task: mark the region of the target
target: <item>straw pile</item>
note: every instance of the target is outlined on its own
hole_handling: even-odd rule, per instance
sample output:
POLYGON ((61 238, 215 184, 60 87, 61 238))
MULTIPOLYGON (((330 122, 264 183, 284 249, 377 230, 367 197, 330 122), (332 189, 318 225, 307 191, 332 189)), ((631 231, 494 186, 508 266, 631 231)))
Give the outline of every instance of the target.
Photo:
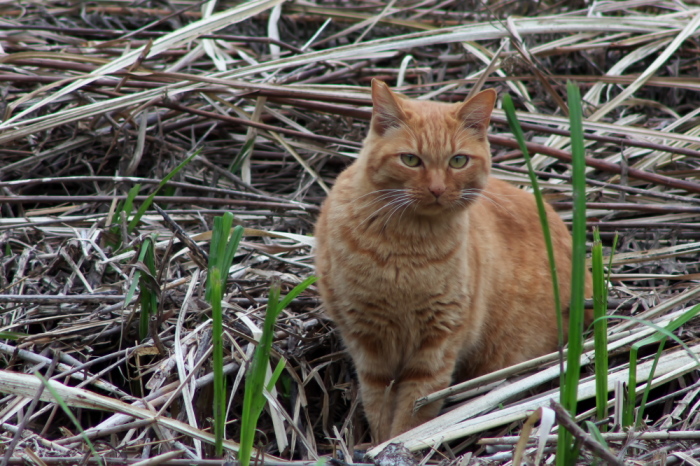
MULTIPOLYGON (((233 264, 226 299, 227 370, 230 392, 228 452, 235 451, 246 364, 263 319, 270 278, 278 276, 287 290, 314 272, 310 236, 318 209, 334 179, 359 149, 369 117, 368 82, 378 76, 412 97, 458 101, 474 86, 492 87, 515 98, 545 192, 566 220, 571 218, 570 161, 564 85, 570 79, 582 88, 588 155, 588 221, 601 230, 608 254, 615 231, 621 236, 613 260, 610 313, 650 320, 661 326, 699 302, 700 215, 698 34, 700 11, 681 2, 510 2, 408 1, 374 2, 251 0, 247 2, 144 1, 48 2, 0 4, 0 210, 0 441, 6 464, 63 464, 94 461, 76 427, 33 373, 41 373, 65 401, 98 451, 120 465, 155 456, 164 464, 210 464, 211 386, 209 309, 202 294, 206 272, 194 246, 185 246, 180 238, 190 236, 206 251, 213 217, 228 209, 248 230, 233 264), (135 252, 146 237, 156 237, 158 315, 150 322, 151 338, 138 340, 139 297, 128 296, 135 272, 143 269, 135 252), (197 150, 199 154, 155 195, 154 203, 168 215, 150 208, 134 232, 128 232, 128 217, 113 214, 130 189, 139 184, 136 208, 175 167, 197 150), (125 240, 120 250, 108 246, 115 227, 125 240)), ((289 363, 259 427, 258 447, 266 462, 309 461, 328 455, 350 461, 356 446, 369 441, 352 368, 312 288, 294 300, 278 322, 274 351, 289 363)), ((401 437, 416 461, 454 460, 466 464, 506 464, 511 460, 513 439, 530 413, 556 396, 559 361, 555 354, 522 368, 504 371, 449 393, 446 417, 401 437)), ((644 432, 610 434, 606 443, 618 458, 647 464, 697 463, 698 395, 696 320, 675 330, 679 341, 669 340, 653 377, 644 432)), ((529 188, 524 163, 500 110, 495 111, 492 130, 495 175, 529 188)), ((654 329, 635 320, 610 320, 611 387, 620 390, 626 378, 629 345, 651 334, 654 329)), ((641 351, 637 379, 642 389, 657 347, 641 351)), ((592 383, 583 377, 580 396, 590 400, 592 383)), ((592 449, 585 443, 581 463, 592 462, 592 449)), ((582 402, 580 412, 590 417, 591 401, 582 402)))

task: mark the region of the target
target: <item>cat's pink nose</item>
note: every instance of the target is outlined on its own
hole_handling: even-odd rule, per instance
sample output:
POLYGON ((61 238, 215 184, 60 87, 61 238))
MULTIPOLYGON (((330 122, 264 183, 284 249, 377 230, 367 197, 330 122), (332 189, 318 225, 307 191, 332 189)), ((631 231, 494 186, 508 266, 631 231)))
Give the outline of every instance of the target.
POLYGON ((429 187, 429 191, 434 195, 436 199, 438 198, 445 192, 446 188, 444 185, 434 185, 429 187))

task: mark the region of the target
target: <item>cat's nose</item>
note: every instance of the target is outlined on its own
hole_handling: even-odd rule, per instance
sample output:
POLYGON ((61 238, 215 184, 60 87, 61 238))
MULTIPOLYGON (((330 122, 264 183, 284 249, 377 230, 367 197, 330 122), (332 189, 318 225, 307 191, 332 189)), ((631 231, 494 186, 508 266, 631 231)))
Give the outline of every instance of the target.
POLYGON ((429 187, 429 191, 434 195, 436 199, 438 198, 445 192, 446 188, 444 185, 433 185, 429 187))

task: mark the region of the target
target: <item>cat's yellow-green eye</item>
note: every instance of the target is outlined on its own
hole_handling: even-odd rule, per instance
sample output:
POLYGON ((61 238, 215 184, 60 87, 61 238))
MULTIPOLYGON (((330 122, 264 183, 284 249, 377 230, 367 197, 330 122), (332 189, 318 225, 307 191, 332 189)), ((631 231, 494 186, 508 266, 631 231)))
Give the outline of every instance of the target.
POLYGON ((449 164, 450 167, 459 169, 465 167, 469 161, 469 157, 465 155, 455 155, 450 159, 449 164))
POLYGON ((400 156, 401 161, 406 165, 410 167, 416 167, 420 165, 421 161, 419 157, 413 154, 403 153, 400 156))

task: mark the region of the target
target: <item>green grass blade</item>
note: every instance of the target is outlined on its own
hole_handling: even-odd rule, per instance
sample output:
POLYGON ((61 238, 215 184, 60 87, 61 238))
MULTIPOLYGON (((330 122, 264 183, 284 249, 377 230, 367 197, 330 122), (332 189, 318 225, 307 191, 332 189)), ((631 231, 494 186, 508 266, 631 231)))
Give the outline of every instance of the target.
POLYGON ((271 392, 276 383, 283 371, 286 365, 286 361, 284 358, 280 358, 274 372, 272 374, 266 386, 266 391, 271 392))
POLYGON ((225 378, 223 372, 223 309, 221 303, 223 297, 223 293, 221 275, 221 271, 217 266, 207 272, 209 281, 207 289, 212 309, 212 321, 213 369, 214 377, 213 388, 214 392, 213 407, 215 446, 216 455, 220 457, 223 453, 223 443, 225 424, 225 389, 226 391, 225 378))
POLYGON ((139 283, 140 275, 141 274, 140 270, 135 270, 130 286, 125 296, 124 307, 128 306, 133 298, 136 292, 137 287, 139 283))
MULTIPOLYGON (((124 307, 128 306, 131 302, 136 292, 138 285, 141 284, 141 270, 136 269, 134 272, 130 286, 125 296, 124 307)), ((144 324, 144 316, 141 312, 139 326, 139 337, 142 341, 147 335, 147 328, 148 330, 147 320, 144 324)), ((146 242, 144 241, 139 251, 138 262, 143 262, 147 252, 147 247, 145 247, 146 242)))
POLYGON ((606 287, 610 287, 609 286, 611 279, 610 279, 612 271, 614 253, 616 250, 617 245, 619 237, 618 233, 615 233, 612 246, 607 269, 606 283, 606 287))
POLYGON ((156 282, 155 278, 156 274, 154 244, 156 239, 148 237, 142 243, 139 259, 145 266, 147 270, 138 271, 138 280, 134 279, 134 284, 138 281, 139 285, 141 306, 140 315, 139 335, 142 342, 148 336, 150 325, 150 318, 157 313, 158 307, 158 299, 159 295, 158 290, 159 286, 156 282))
MULTIPOLYGON (((700 303, 689 309, 676 319, 670 322, 667 326, 662 328, 648 321, 640 321, 645 325, 655 328, 657 331, 648 337, 632 345, 630 352, 630 357, 627 398, 623 414, 623 427, 630 427, 634 422, 634 411, 636 404, 636 369, 639 349, 650 344, 660 343, 669 338, 671 338, 682 346, 697 360, 697 358, 683 342, 675 335, 672 332, 686 323, 700 312, 700 303)), ((654 362, 649 378, 653 378, 653 374, 656 367, 656 362, 654 362)), ((619 318, 624 318, 637 321, 639 320, 632 317, 616 316, 619 318)), ((640 409, 639 419, 643 416, 643 411, 640 409)), ((645 405, 646 398, 642 399, 645 405)))
MULTIPOLYGON (((245 229, 239 225, 234 228, 228 241, 225 248, 223 256, 222 270, 227 273, 231 266, 236 252, 243 235, 245 229)), ((233 216, 231 216, 231 221, 233 220, 233 216)))
POLYGON ((123 243, 126 239, 121 237, 120 218, 123 211, 128 218, 133 208, 133 203, 136 196, 137 196, 141 186, 140 184, 135 184, 128 192, 125 201, 121 201, 118 203, 111 220, 111 225, 108 229, 110 239, 107 244, 116 250, 120 248, 123 243))
POLYGON ((636 403, 636 379, 638 356, 637 358, 639 348, 633 346, 630 351, 630 359, 627 389, 627 394, 623 411, 622 424, 623 429, 632 425, 634 416, 634 410, 636 403))
POLYGON ((134 217, 129 223, 127 229, 130 234, 133 231, 140 220, 152 203, 154 198, 167 182, 171 179, 195 157, 199 154, 200 150, 198 150, 182 162, 164 177, 152 194, 150 194, 140 207, 134 217))
MULTIPOLYGON (((574 198, 575 210, 574 230, 579 229, 578 234, 574 231, 574 245, 578 241, 579 248, 575 248, 574 257, 579 256, 574 262, 574 269, 571 280, 580 282, 580 290, 575 294, 572 288, 572 303, 571 314, 578 312, 578 317, 570 317, 569 340, 569 348, 567 370, 561 377, 561 399, 564 406, 575 416, 578 380, 580 372, 580 354, 582 349, 583 314, 585 267, 585 167, 582 131, 582 114, 578 89, 569 90, 569 100, 577 100, 572 113, 577 113, 571 117, 572 135, 572 147, 574 147, 574 163, 575 191, 574 198), (572 343, 579 348, 573 352, 579 356, 572 357, 572 343), (577 309, 573 309, 574 299, 578 302, 577 309), (572 130, 575 126, 579 127, 577 133, 572 130), (575 335, 572 342, 572 328, 575 335), (576 192, 583 194, 577 198, 576 192)), ((503 106, 511 129, 517 141, 525 159, 537 204, 549 260, 556 306, 559 335, 559 348, 563 347, 564 333, 559 293, 558 277, 547 216, 537 179, 532 166, 520 125, 517 119, 511 97, 506 94, 503 99, 503 106)), ((570 433, 564 429, 560 429, 557 451, 557 465, 570 464, 574 458, 571 448, 573 441, 570 433)))
MULTIPOLYGON (((669 328, 674 329, 683 324, 677 324, 678 319, 686 322, 690 318, 694 317, 700 310, 700 304, 690 309, 673 321, 666 327, 661 327, 650 321, 628 316, 618 315, 612 316, 608 315, 604 317, 607 319, 626 320, 632 321, 651 328, 657 331, 657 334, 652 335, 644 340, 647 344, 659 342, 665 338, 671 339, 684 349, 687 353, 697 364, 700 368, 700 358, 692 351, 688 345, 672 332, 669 328)), ((641 345, 641 341, 634 344, 639 348, 641 345)))
POLYGON ((83 430, 79 422, 60 395, 42 375, 35 371, 34 375, 38 377, 49 392, 80 433, 83 439, 90 449, 95 459, 99 466, 103 466, 104 464, 101 457, 97 452, 92 443, 83 430))
MULTIPOLYGON (((265 385, 265 381, 274 333, 274 326, 280 310, 279 302, 281 286, 278 278, 273 278, 268 299, 268 305, 263 327, 262 335, 258 343, 251 366, 250 377, 246 382, 250 381, 254 392, 252 408, 252 414, 256 423, 259 415, 265 403, 265 399, 262 393, 262 389, 265 385)), ((248 382, 246 385, 246 391, 248 391, 248 382)))
POLYGON ((134 200, 140 190, 141 186, 140 184, 135 184, 128 192, 122 208, 115 211, 115 215, 112 221, 114 223, 118 223, 122 210, 128 216, 130 215, 133 209, 134 200))
POLYGON ((590 421, 584 421, 588 431, 594 439, 604 447, 609 448, 606 441, 601 432, 596 424, 590 421))
MULTIPOLYGON (((581 100, 579 89, 573 83, 567 82, 567 101, 570 111, 570 120, 572 159, 573 215, 572 238, 573 236, 571 300, 569 318, 567 365, 564 388, 562 392, 562 404, 575 418, 577 405, 578 387, 580 376, 580 359, 582 351, 584 307, 585 294, 586 226, 585 156, 585 150, 583 136, 581 100)), ((557 454, 557 465, 565 465, 574 464, 576 458, 570 447, 573 442, 572 436, 564 429, 560 429, 559 441, 566 449, 563 455, 557 454)))
POLYGON ((243 146, 238 153, 234 158, 229 166, 229 170, 231 173, 235 173, 239 171, 244 162, 252 153, 255 142, 255 137, 246 139, 243 146))
MULTIPOLYGON (((603 259, 602 244, 599 231, 597 229, 593 231, 594 241, 592 252, 593 289, 594 297, 594 331, 595 353, 596 397, 596 410, 598 420, 606 419, 608 411, 607 405, 608 397, 608 360, 607 337, 607 319, 600 319, 607 314, 607 289, 605 273, 603 265, 603 259)), ((608 430, 604 424, 603 429, 608 430)))
MULTIPOLYGON (((597 425, 590 421, 584 421, 588 431, 595 440, 600 444, 607 449, 609 448, 597 425)), ((597 458, 593 457, 591 465, 595 466, 599 464, 597 458)))
POLYGON ((279 313, 290 304, 293 299, 294 299, 302 292, 312 284, 317 281, 317 277, 313 276, 310 276, 301 283, 291 290, 279 304, 279 313))
POLYGON ((224 272, 226 255, 227 240, 233 220, 233 215, 227 212, 224 216, 214 218, 212 233, 210 244, 209 264, 208 265, 209 273, 207 277, 207 281, 205 299, 211 303, 212 283, 214 279, 211 273, 214 268, 220 270, 216 280, 220 281, 224 272))
POLYGON ((234 215, 228 212, 221 216, 214 219, 210 249, 207 279, 206 283, 205 298, 212 305, 212 331, 214 386, 213 414, 214 420, 215 450, 217 456, 223 455, 223 442, 225 426, 226 392, 226 380, 223 373, 223 310, 221 302, 223 298, 229 269, 239 243, 243 227, 239 227, 229 239, 234 215))
POLYGON ((29 336, 29 334, 17 332, 7 331, 0 331, 0 339, 7 340, 17 340, 21 338, 24 338, 29 336))
POLYGON ((280 313, 296 297, 309 286, 316 281, 316 277, 309 277, 290 291, 285 298, 280 301, 280 284, 279 279, 275 277, 271 283, 266 315, 263 325, 263 332, 255 351, 251 365, 246 375, 243 409, 241 419, 241 435, 239 445, 238 461, 240 466, 248 466, 250 461, 253 443, 258 419, 265 405, 266 401, 263 390, 271 391, 281 374, 286 364, 285 359, 281 359, 267 384, 265 382, 270 356, 275 323, 280 313))
POLYGON ((518 144, 527 165, 529 178, 530 178, 536 202, 549 262, 553 288, 553 293, 557 318, 560 352, 564 344, 564 338, 563 319, 561 309, 561 302, 559 292, 558 276, 549 226, 544 200, 539 187, 539 183, 533 168, 523 133, 515 112, 511 96, 507 94, 503 98, 503 108, 506 113, 509 125, 518 144))
POLYGON ((644 413, 651 387, 651 381, 652 381, 661 355, 665 346, 666 338, 661 340, 661 341, 651 368, 649 377, 649 381, 646 385, 637 415, 637 420, 635 426, 638 431, 642 426, 642 422, 644 417, 644 413))
POLYGON ((141 308, 139 318, 139 341, 143 342, 148 337, 149 331, 149 324, 151 312, 153 311, 153 297, 150 291, 146 288, 142 272, 139 275, 139 283, 141 288, 140 297, 141 308))
POLYGON ((267 324, 272 320, 272 327, 277 313, 280 293, 279 279, 273 279, 268 298, 268 303, 262 337, 255 351, 251 365, 246 375, 243 409, 241 419, 241 432, 239 445, 238 460, 240 466, 249 466, 257 421, 260 412, 258 409, 260 405, 264 406, 264 397, 262 391, 265 381, 266 369, 270 348, 265 348, 265 342, 271 342, 272 336, 267 334, 266 329, 271 326, 267 324), (263 360, 267 355, 267 359, 263 360))
POLYGON ((672 321, 665 327, 661 328, 649 322, 645 323, 657 329, 657 332, 642 340, 634 344, 633 347, 641 348, 643 346, 650 344, 658 343, 666 338, 674 338, 677 342, 682 343, 677 337, 671 333, 686 323, 700 312, 700 304, 694 306, 672 321))
POLYGON ((243 233, 243 227, 237 226, 232 233, 231 228, 233 220, 233 215, 227 211, 223 216, 215 218, 212 232, 205 297, 212 306, 212 331, 214 386, 214 399, 213 403, 215 448, 217 456, 221 456, 223 452, 223 441, 225 428, 226 392, 226 381, 223 371, 223 311, 222 304, 228 273, 243 233))

